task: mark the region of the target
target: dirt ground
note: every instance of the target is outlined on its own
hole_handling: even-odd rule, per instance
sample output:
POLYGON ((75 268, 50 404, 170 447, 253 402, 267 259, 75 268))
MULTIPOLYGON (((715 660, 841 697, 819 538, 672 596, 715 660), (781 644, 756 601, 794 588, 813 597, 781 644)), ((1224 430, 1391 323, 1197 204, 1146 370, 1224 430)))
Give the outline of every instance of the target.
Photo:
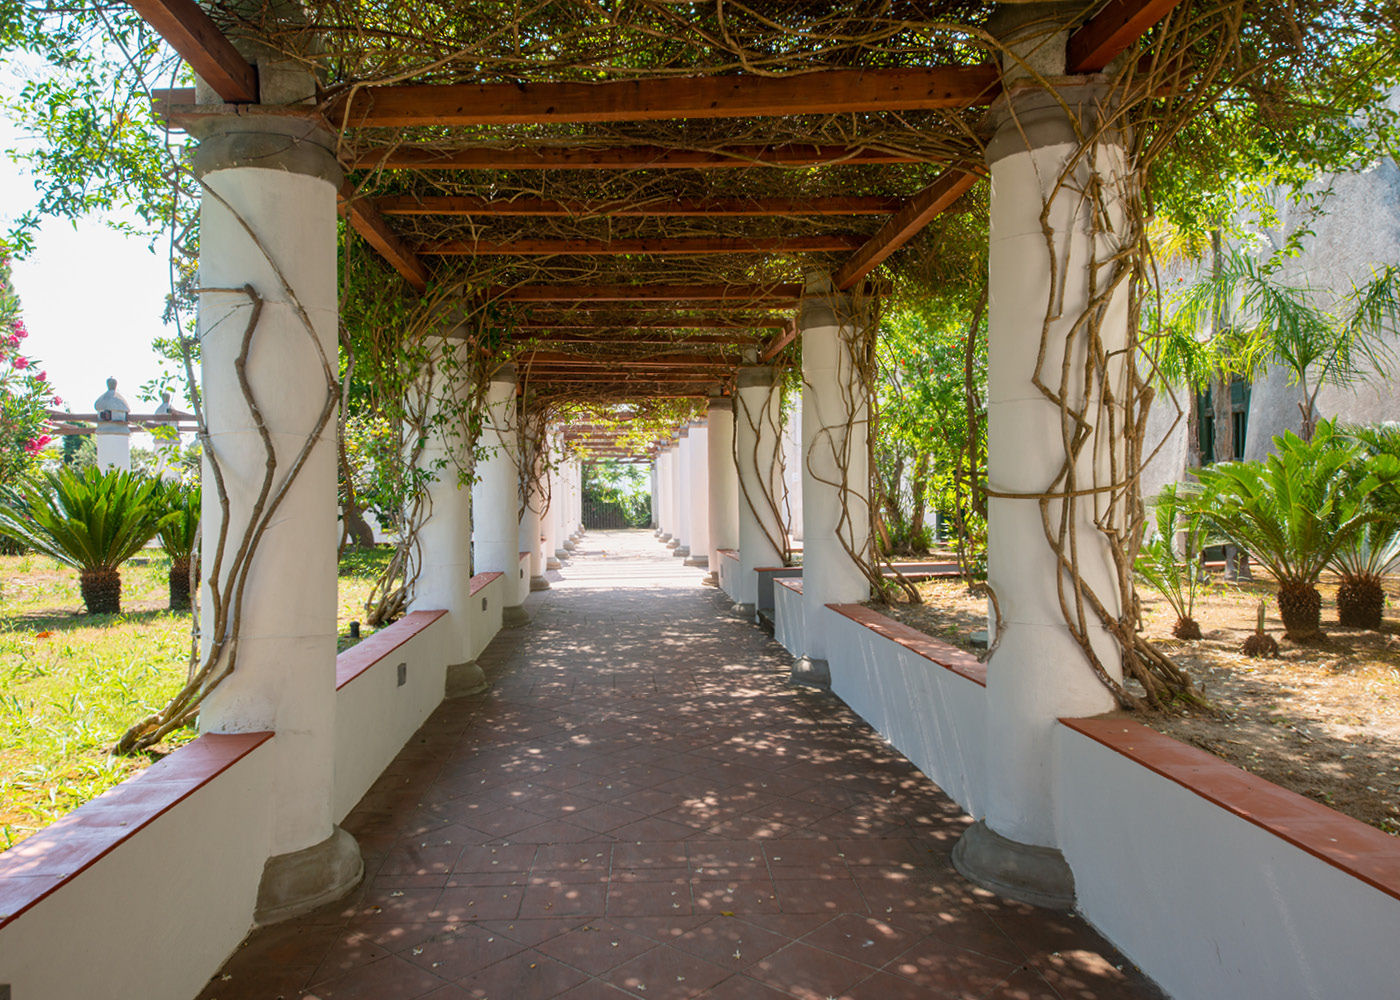
MULTIPOLYGON (((1284 640, 1271 580, 1256 568, 1257 580, 1233 584, 1217 578, 1198 598, 1194 615, 1204 631, 1201 640, 1181 641, 1170 636, 1176 613, 1152 589, 1142 588, 1145 634, 1189 671, 1220 711, 1218 718, 1195 712, 1184 716, 1135 715, 1146 725, 1210 752, 1242 768, 1394 835, 1400 835, 1400 605, 1400 579, 1388 580, 1385 620, 1378 633, 1338 626, 1334 579, 1322 581, 1324 641, 1305 645, 1284 640), (1241 644, 1254 630, 1259 597, 1266 597, 1266 630, 1278 641, 1281 653, 1278 660, 1249 659, 1238 652, 1241 644)), ((934 581, 920 585, 925 605, 870 606, 940 639, 969 650, 971 631, 985 627, 985 600, 970 596, 958 581, 934 581)))

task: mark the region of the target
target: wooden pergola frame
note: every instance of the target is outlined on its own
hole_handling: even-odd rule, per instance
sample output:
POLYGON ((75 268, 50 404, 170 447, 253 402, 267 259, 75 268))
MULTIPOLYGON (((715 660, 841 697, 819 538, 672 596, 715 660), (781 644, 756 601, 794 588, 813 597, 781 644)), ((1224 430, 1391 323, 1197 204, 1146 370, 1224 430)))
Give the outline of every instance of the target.
MULTIPOLYGON (((468 256, 615 257, 638 254, 656 262, 672 255, 845 253, 831 277, 837 290, 859 289, 880 264, 972 189, 986 173, 981 163, 951 163, 932 183, 908 197, 877 195, 812 197, 581 199, 444 195, 365 196, 348 180, 340 192, 341 210, 350 224, 413 288, 423 292, 434 278, 426 259, 468 256), (779 236, 571 239, 407 238, 394 228, 393 219, 592 218, 805 218, 846 216, 885 219, 873 234, 819 232, 779 236)), ((1003 88, 994 64, 822 70, 776 75, 669 76, 594 83, 400 84, 347 88, 319 109, 259 106, 257 73, 194 0, 129 0, 226 104, 196 105, 190 89, 155 94, 163 118, 176 126, 210 114, 311 114, 341 133, 368 128, 642 122, 969 108, 988 104, 1003 88)), ((644 362, 645 352, 659 345, 708 345, 750 349, 746 357, 715 355, 705 377, 726 385, 738 363, 774 360, 798 335, 790 311, 803 295, 800 284, 536 284, 491 288, 481 298, 521 310, 517 329, 539 343, 632 349, 626 364, 567 353, 547 361, 545 352, 532 352, 531 372, 572 391, 580 379, 596 379, 618 389, 701 378, 690 356, 669 354, 667 362, 644 362), (696 330, 733 330, 734 335, 682 333, 696 330)), ((913 155, 861 146, 737 143, 701 149, 637 145, 575 146, 556 140, 508 148, 487 144, 449 147, 411 142, 359 151, 349 142, 343 163, 355 171, 617 170, 720 170, 757 167, 885 166, 923 162, 913 155)), ((1072 73, 1099 72, 1170 12, 1180 0, 1109 0, 1070 32, 1067 69, 1072 73)))

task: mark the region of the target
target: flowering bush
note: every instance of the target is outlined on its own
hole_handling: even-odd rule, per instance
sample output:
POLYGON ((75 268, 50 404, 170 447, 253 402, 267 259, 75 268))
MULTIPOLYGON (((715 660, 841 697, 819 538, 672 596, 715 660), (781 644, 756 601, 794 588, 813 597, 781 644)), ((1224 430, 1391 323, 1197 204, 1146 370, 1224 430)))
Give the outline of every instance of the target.
POLYGON ((37 461, 38 454, 53 440, 45 431, 50 427, 46 409, 60 404, 47 380, 47 371, 38 370, 35 360, 24 353, 23 348, 28 332, 20 313, 20 301, 12 285, 9 255, 5 247, 0 244, 0 485, 14 485, 37 461))

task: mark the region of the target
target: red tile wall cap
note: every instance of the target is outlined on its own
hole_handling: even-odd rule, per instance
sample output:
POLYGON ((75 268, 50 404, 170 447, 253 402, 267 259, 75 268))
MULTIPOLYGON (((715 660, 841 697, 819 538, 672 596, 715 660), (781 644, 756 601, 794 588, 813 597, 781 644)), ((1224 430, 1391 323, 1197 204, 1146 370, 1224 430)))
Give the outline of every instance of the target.
POLYGON ((495 579, 505 576, 502 572, 487 572, 476 574, 471 578, 470 583, 469 596, 473 596, 495 579))
POLYGON ((1180 742, 1135 721, 1119 717, 1061 718, 1063 725, 1119 753, 1235 815, 1266 830, 1306 852, 1393 897, 1400 899, 1400 839, 1241 769, 1205 751, 1180 742))
POLYGON ((946 669, 981 686, 986 687, 986 666, 971 654, 858 604, 828 604, 827 607, 946 669))
POLYGON ((359 643, 339 654, 336 661, 336 689, 339 690, 383 660, 394 651, 447 613, 445 610, 422 610, 411 612, 392 624, 367 637, 359 643))
POLYGON ((717 550, 721 555, 731 559, 738 560, 739 556, 738 550, 732 549, 721 549, 717 550))
POLYGON ((776 585, 782 586, 799 594, 803 593, 803 579, 800 577, 791 577, 789 578, 778 578, 774 581, 776 585))
POLYGON ((777 572, 786 571, 802 573, 802 566, 770 566, 768 567, 756 567, 754 572, 777 572))
POLYGON ((273 738, 271 731, 227 734, 205 734, 0 854, 0 929, 79 874, 226 770, 273 738))

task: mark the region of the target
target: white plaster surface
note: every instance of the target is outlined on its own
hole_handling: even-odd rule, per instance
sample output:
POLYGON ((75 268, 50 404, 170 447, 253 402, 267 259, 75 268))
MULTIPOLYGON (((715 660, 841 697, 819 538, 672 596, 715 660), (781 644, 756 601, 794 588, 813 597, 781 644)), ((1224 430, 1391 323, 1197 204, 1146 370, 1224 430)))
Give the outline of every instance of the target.
POLYGON ((980 685, 923 657, 829 608, 822 608, 829 640, 828 658, 832 689, 839 697, 971 815, 978 815, 983 807, 986 692, 980 685))
POLYGON ((730 561, 719 555, 719 549, 737 549, 739 544, 738 521, 738 482, 733 447, 734 425, 733 409, 729 406, 711 406, 708 413, 707 446, 707 475, 709 499, 707 511, 709 519, 708 531, 710 570, 719 575, 722 562, 730 561))
MULTIPOLYGON (((226 573, 262 482, 266 455, 233 368, 253 305, 238 289, 249 283, 265 301, 249 352, 247 373, 278 458, 276 490, 314 426, 327 398, 326 361, 334 380, 337 344, 336 191, 327 180, 278 170, 243 168, 212 171, 203 181, 224 200, 206 194, 201 207, 200 287, 199 325, 202 387, 212 450, 221 463, 229 494, 231 533, 226 573), (278 270, 295 294, 295 303, 284 288, 278 270), (309 334, 298 305, 312 324, 309 334)), ((337 523, 335 425, 333 416, 263 536, 247 584, 236 670, 207 700, 200 715, 203 732, 277 731, 272 854, 290 853, 323 841, 331 834, 330 788, 333 750, 337 523)), ((221 516, 215 489, 204 489, 204 538, 212 539, 221 516)), ((203 596, 206 642, 213 636, 208 583, 203 596)), ((214 481, 206 455, 204 481, 214 481)))
POLYGON ((1079 911, 1170 995, 1181 1000, 1330 1000, 1400 997, 1400 949, 1396 949, 1400 902, 1083 735, 1059 725, 1054 741, 1060 769, 1060 845, 1074 872, 1079 911))
POLYGON ((709 453, 707 424, 697 421, 690 425, 689 433, 690 449, 689 474, 691 501, 690 506, 690 526, 688 542, 692 558, 707 557, 710 549, 709 478, 709 453))
POLYGON ((677 549, 689 549, 692 536, 693 485, 692 480, 692 453, 693 449, 688 427, 679 437, 676 452, 674 477, 676 485, 676 504, 675 535, 678 541, 677 549))
POLYGON ((198 994, 251 928, 258 885, 270 849, 272 792, 279 759, 274 740, 259 747, 138 832, 78 876, 0 930, 0 980, 17 1000, 186 1000, 198 994))
POLYGON ((801 593, 782 586, 776 579, 773 584, 774 606, 774 639, 795 657, 803 656, 805 624, 805 609, 801 593))
POLYGON ((735 443, 739 490, 738 500, 740 570, 735 601, 744 604, 755 604, 757 597, 757 567, 782 565, 783 560, 773 540, 782 538, 783 527, 764 494, 777 498, 781 487, 778 464, 781 394, 766 385, 738 387, 735 397, 735 443))
MULTIPOLYGON (((472 491, 474 525, 475 571, 480 572, 501 572, 518 588, 519 576, 519 553, 520 497, 518 460, 519 456, 519 427, 516 414, 516 383, 513 375, 508 379, 493 379, 489 386, 480 443, 486 457, 477 464, 477 478, 472 491)), ((516 597, 517 591, 508 589, 507 598, 516 597)))

